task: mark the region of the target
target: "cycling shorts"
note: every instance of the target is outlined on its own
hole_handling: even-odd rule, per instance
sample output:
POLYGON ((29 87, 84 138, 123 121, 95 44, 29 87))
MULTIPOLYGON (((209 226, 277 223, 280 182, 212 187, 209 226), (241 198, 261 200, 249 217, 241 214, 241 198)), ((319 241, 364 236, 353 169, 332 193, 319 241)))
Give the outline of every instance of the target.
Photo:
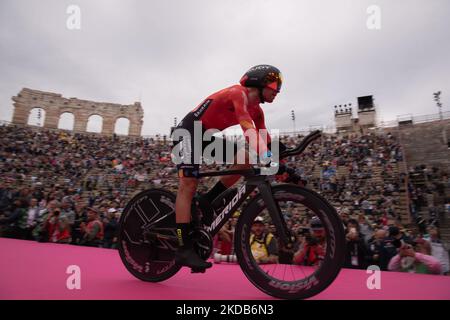
POLYGON ((215 136, 211 136, 211 141, 203 141, 203 137, 206 130, 202 125, 201 128, 201 135, 199 140, 196 144, 194 133, 194 122, 199 121, 193 112, 190 112, 180 123, 175 129, 185 129, 190 134, 187 136, 182 136, 178 141, 174 141, 174 144, 172 152, 172 158, 174 155, 178 156, 177 170, 179 177, 192 177, 197 178, 199 173, 199 168, 201 163, 224 164, 233 164, 235 155, 237 154, 238 148, 238 144, 232 141, 215 136), (212 143, 216 146, 221 146, 214 149, 212 144, 205 153, 205 149, 212 143), (196 145, 198 150, 196 150, 196 145))

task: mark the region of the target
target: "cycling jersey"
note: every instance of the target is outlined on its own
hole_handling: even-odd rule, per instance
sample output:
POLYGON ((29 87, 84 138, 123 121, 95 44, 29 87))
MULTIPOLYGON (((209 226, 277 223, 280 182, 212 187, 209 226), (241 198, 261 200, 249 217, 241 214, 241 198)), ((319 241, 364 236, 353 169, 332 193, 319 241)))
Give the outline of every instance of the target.
MULTIPOLYGON (((265 135, 258 134, 257 130, 266 129, 264 118, 264 114, 259 104, 249 104, 248 94, 250 89, 239 85, 235 85, 217 92, 209 96, 199 105, 189 113, 180 123, 177 128, 181 128, 186 129, 194 138, 194 121, 201 121, 202 134, 209 129, 217 129, 221 131, 235 125, 240 125, 245 134, 255 130, 258 135, 256 145, 250 144, 251 146, 256 148, 257 153, 261 155, 268 151, 267 144, 271 142, 269 134, 265 135)), ((181 147, 186 153, 191 155, 190 160, 178 165, 179 176, 184 176, 195 177, 198 172, 198 161, 194 161, 195 152, 191 152, 194 150, 194 139, 192 138, 181 147)), ((202 151, 211 142, 207 141, 202 143, 202 151)), ((236 146, 232 147, 236 150, 236 146)))

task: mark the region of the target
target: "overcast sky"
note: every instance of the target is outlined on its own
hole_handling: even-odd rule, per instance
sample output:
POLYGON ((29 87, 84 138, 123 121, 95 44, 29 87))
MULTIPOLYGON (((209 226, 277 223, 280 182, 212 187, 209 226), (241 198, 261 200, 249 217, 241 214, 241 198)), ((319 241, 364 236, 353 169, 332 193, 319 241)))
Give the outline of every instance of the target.
POLYGON ((441 89, 444 111, 450 110, 450 1, 446 0, 340 0, 289 1, 277 0, 166 0, 161 1, 91 0, 0 0, 0 119, 11 121, 13 108, 11 98, 24 87, 60 93, 64 96, 97 101, 128 104, 141 100, 145 112, 143 134, 168 133, 175 117, 180 119, 211 93, 236 83, 247 69, 256 64, 273 64, 282 71, 285 80, 282 91, 273 104, 264 104, 268 128, 291 129, 290 111, 295 110, 297 127, 333 124, 333 106, 337 104, 356 103, 356 96, 374 95, 379 117, 386 121, 408 113, 418 115, 438 113, 432 94, 441 89), (81 30, 69 30, 66 26, 68 5, 77 4, 81 10, 81 30), (366 11, 370 5, 378 5, 381 10, 381 30, 369 30, 366 23, 370 15, 366 11))

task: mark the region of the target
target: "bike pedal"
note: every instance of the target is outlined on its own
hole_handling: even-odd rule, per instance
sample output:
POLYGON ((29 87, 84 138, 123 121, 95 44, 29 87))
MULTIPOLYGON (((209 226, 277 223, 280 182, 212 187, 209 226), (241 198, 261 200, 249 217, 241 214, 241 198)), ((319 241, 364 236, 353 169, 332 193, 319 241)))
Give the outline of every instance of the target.
POLYGON ((191 273, 205 273, 206 269, 204 268, 191 268, 191 273))

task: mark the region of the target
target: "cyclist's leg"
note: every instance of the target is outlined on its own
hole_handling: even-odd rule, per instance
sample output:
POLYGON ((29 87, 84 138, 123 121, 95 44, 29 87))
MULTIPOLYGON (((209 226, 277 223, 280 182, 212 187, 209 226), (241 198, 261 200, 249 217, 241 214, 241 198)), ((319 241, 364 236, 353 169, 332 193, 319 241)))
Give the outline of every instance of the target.
POLYGON ((191 219, 191 206, 193 197, 197 189, 198 185, 198 179, 194 178, 182 177, 179 180, 179 184, 176 201, 176 223, 190 223, 191 219))
POLYGON ((176 200, 176 212, 177 234, 179 245, 175 256, 176 264, 198 269, 205 269, 212 266, 212 264, 201 259, 195 250, 190 236, 191 228, 190 222, 191 220, 191 208, 192 200, 198 185, 198 179, 194 177, 180 177, 179 187, 176 200))
MULTIPOLYGON (((183 154, 188 155, 183 160, 181 164, 177 165, 179 179, 179 187, 175 204, 176 210, 177 237, 179 246, 175 255, 175 260, 178 265, 187 266, 196 269, 205 269, 211 267, 212 264, 201 259, 194 248, 192 239, 190 237, 191 228, 190 224, 191 218, 191 210, 192 200, 198 185, 198 180, 197 176, 199 171, 199 165, 195 158, 194 141, 190 138, 182 142, 184 142, 181 146, 183 154)), ((188 115, 183 121, 183 129, 187 130, 191 133, 191 137, 194 137, 193 130, 193 121, 192 116, 188 115)))

